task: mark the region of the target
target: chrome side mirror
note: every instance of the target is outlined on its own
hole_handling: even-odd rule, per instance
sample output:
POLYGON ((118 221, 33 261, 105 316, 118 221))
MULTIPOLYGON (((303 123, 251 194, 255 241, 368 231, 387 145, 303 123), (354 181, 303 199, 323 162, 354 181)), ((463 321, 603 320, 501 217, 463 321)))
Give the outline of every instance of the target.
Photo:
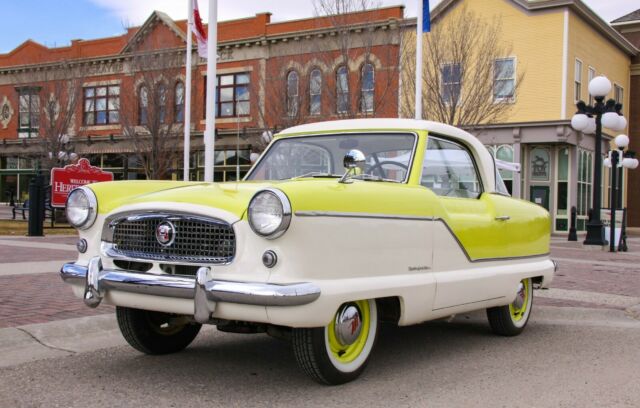
POLYGON ((353 149, 348 152, 344 157, 343 162, 345 169, 350 170, 356 168, 365 163, 366 158, 364 154, 359 150, 353 149))
POLYGON ((346 183, 351 174, 357 168, 364 164, 366 160, 366 158, 363 152, 356 149, 352 149, 344 156, 343 160, 343 164, 346 170, 345 173, 339 181, 341 183, 346 183))

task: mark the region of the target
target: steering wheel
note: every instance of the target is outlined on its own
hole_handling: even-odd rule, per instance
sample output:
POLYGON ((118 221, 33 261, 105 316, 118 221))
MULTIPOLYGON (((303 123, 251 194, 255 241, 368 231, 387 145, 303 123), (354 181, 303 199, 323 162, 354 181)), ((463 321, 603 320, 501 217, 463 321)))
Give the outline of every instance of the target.
POLYGON ((368 167, 364 170, 365 173, 369 173, 373 174, 374 171, 377 170, 379 174, 380 177, 385 178, 384 172, 383 171, 382 166, 387 165, 392 165, 397 166, 403 169, 403 170, 408 171, 408 166, 400 162, 388 160, 389 161, 382 161, 368 167))

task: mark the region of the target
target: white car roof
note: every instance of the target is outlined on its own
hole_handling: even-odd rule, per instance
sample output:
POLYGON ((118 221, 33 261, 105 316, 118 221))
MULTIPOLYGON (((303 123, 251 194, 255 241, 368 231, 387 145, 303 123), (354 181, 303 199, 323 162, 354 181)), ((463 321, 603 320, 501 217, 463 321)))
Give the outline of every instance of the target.
POLYGON ((469 133, 453 126, 437 122, 423 120, 388 118, 373 118, 371 119, 354 119, 320 122, 301 125, 289 128, 279 132, 277 136, 290 136, 295 134, 319 132, 366 130, 404 130, 411 131, 422 130, 457 140, 470 147, 475 151, 476 160, 485 186, 485 190, 490 192, 495 191, 495 168, 493 160, 489 152, 477 138, 469 133))

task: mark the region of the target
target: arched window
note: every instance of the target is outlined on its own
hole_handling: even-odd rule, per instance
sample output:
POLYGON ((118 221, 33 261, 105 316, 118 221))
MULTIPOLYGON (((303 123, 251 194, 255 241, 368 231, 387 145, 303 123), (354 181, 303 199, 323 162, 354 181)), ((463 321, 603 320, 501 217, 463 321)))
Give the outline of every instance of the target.
POLYGON ((184 82, 178 81, 175 86, 174 95, 174 123, 180 123, 184 122, 185 107, 184 106, 184 93, 185 89, 184 86, 184 82))
POLYGON ((375 70, 372 64, 368 63, 363 65, 361 72, 361 111, 365 113, 374 112, 374 100, 375 78, 375 70))
POLYGON ((322 77, 320 69, 313 69, 310 75, 310 115, 321 115, 321 97, 322 77))
POLYGON ((288 115, 292 117, 298 115, 298 95, 299 77, 297 71, 290 71, 287 76, 287 111, 288 115))
POLYGON ((336 96, 337 94, 336 107, 337 113, 347 113, 349 110, 349 91, 348 70, 346 66, 342 66, 337 69, 336 88, 336 96))
POLYGON ((148 125, 148 103, 149 105, 148 91, 147 87, 143 85, 139 89, 139 101, 138 120, 140 125, 148 125))
POLYGON ((159 122, 161 123, 165 123, 166 116, 167 88, 164 83, 158 83, 157 86, 158 99, 157 97, 158 104, 159 122))

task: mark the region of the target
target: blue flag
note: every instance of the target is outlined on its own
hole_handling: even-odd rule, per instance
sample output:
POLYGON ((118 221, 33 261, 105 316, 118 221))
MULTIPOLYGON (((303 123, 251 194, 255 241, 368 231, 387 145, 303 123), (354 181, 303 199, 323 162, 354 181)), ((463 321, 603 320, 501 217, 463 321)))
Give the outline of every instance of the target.
POLYGON ((418 0, 423 2, 423 22, 422 31, 423 33, 430 32, 431 25, 430 22, 430 15, 429 0, 418 0))

